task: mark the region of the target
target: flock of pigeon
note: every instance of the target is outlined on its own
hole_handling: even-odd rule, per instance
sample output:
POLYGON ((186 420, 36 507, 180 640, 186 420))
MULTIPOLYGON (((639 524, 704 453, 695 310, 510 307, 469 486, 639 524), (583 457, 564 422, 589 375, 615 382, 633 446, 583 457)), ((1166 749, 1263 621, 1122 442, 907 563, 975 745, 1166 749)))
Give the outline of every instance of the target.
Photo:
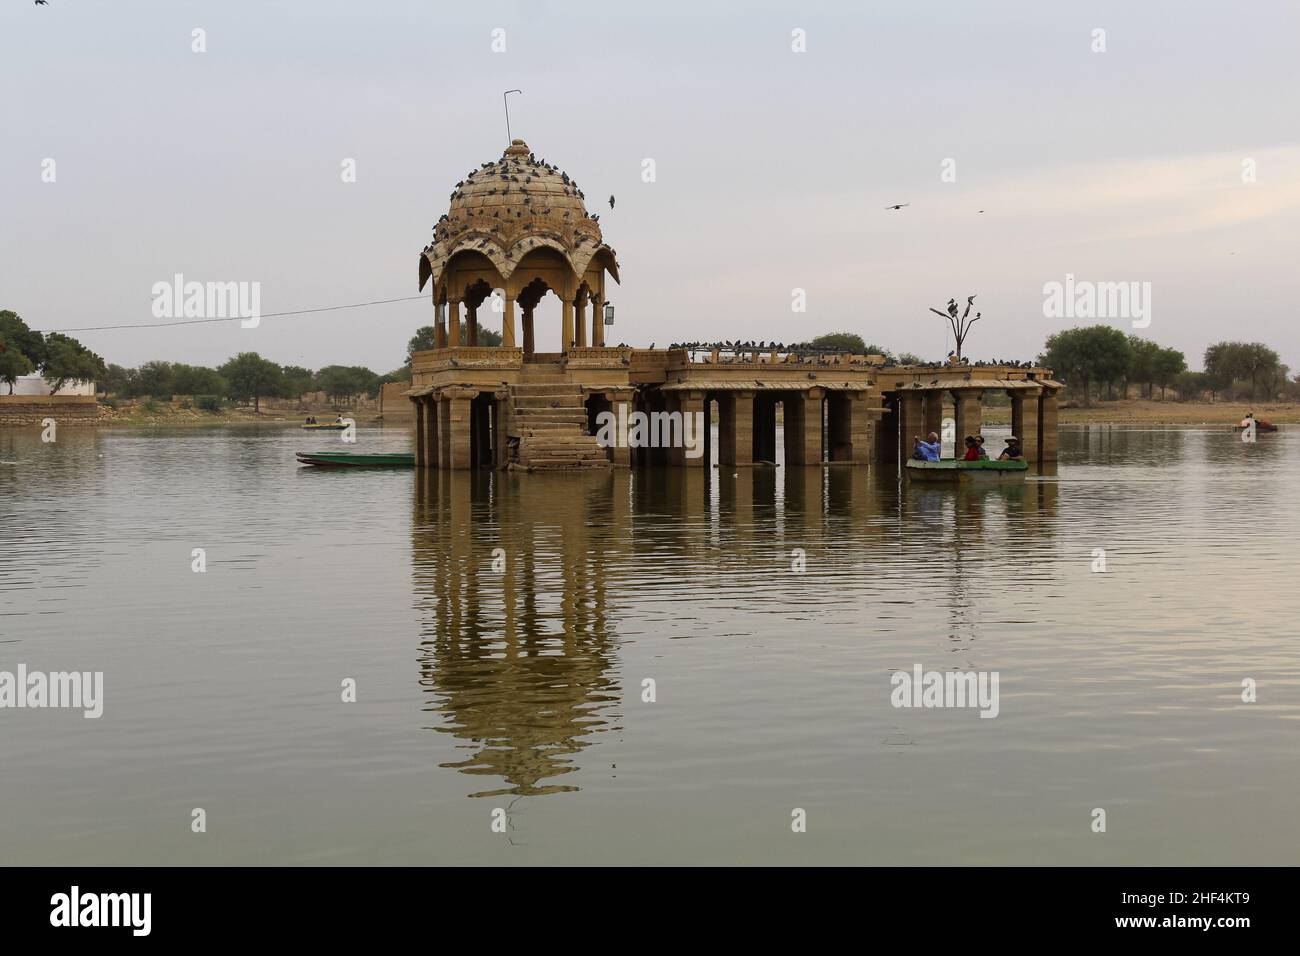
MULTIPOLYGON (((697 353, 707 353, 703 360, 704 364, 710 364, 708 356, 715 352, 735 357, 760 353, 778 353, 803 359, 807 358, 856 354, 850 349, 835 347, 821 347, 806 343, 790 344, 762 341, 723 340, 716 342, 687 342, 670 344, 668 348, 686 350, 694 361, 697 353)), ((1031 361, 994 359, 986 361, 962 361, 964 366, 979 367, 1032 368, 1037 366, 1031 361)), ((912 367, 942 369, 950 366, 955 353, 950 352, 947 360, 943 362, 926 362, 912 367)), ((887 357, 882 367, 902 367, 904 363, 898 363, 887 357)), ((874 364, 860 358, 850 360, 850 365, 867 365, 874 364)), ((650 349, 655 347, 651 342, 650 349)))

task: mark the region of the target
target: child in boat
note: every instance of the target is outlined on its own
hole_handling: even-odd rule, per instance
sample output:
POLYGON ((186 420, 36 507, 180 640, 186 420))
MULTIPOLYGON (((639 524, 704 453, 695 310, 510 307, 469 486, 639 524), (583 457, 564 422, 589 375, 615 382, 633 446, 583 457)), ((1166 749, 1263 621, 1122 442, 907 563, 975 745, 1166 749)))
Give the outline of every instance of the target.
POLYGON ((978 461, 981 457, 981 450, 975 437, 971 436, 966 436, 964 440, 965 452, 963 459, 965 461, 978 461))

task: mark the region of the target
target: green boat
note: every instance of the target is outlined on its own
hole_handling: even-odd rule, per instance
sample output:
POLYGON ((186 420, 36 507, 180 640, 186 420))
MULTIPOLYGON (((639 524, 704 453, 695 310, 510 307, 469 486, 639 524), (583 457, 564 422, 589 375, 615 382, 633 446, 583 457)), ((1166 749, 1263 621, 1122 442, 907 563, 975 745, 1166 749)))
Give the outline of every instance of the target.
POLYGON ((406 468, 414 467, 414 455, 398 453, 386 454, 365 454, 334 452, 296 452, 297 462, 305 465, 335 467, 361 467, 406 468))
POLYGON ((924 461, 909 459, 906 463, 906 472, 911 480, 920 482, 954 484, 979 483, 1024 482, 1029 464, 1023 459, 1002 461, 989 459, 974 461, 956 460, 924 461))
POLYGON ((343 430, 349 427, 345 424, 337 423, 312 423, 299 426, 304 430, 322 431, 329 430, 343 430))

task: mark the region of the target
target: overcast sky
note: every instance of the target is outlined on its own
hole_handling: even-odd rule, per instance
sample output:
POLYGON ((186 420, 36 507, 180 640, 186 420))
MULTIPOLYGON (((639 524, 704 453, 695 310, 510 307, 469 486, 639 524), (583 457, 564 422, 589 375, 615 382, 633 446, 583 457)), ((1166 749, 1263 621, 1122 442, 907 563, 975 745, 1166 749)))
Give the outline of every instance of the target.
MULTIPOLYGON (((1195 368, 1207 343, 1228 337, 1266 341, 1300 369, 1300 81, 1300 5, 1294 2, 925 0, 758 3, 259 0, 4 0, 0 8, 0 303, 40 330, 152 321, 151 286, 178 273, 196 281, 260 281, 263 313, 417 295, 419 254, 456 181, 507 145, 500 95, 510 87, 513 133, 579 180, 623 269, 611 342, 661 346, 684 339, 792 340, 847 329, 887 347, 941 357, 949 346, 932 307, 976 292, 983 316, 966 350, 972 357, 1033 357, 1049 332, 1085 322, 1044 317, 1043 283, 1065 279, 1152 283, 1150 338, 1184 350, 1195 368), (792 289, 806 289, 807 313, 791 312, 792 289), (357 182, 342 182, 341 163, 355 158, 357 182), (657 181, 641 182, 643 159, 655 159, 657 181), (792 30, 806 30, 806 53, 792 51, 792 30), (192 52, 194 28, 205 30, 207 52, 192 52), (495 28, 505 30, 506 52, 492 52, 495 28), (955 159, 956 182, 943 182, 944 160, 955 159), (44 160, 55 160, 55 182, 42 182, 44 160), (1256 182, 1243 182, 1243 161, 1254 160, 1256 182)), ((432 317, 427 299, 342 312, 178 328, 74 333, 109 361, 131 366, 155 358, 214 365, 245 349, 299 365, 363 364, 382 372, 402 364, 406 340, 432 317)), ((539 313, 538 349, 559 348, 558 307, 553 296, 539 313)))

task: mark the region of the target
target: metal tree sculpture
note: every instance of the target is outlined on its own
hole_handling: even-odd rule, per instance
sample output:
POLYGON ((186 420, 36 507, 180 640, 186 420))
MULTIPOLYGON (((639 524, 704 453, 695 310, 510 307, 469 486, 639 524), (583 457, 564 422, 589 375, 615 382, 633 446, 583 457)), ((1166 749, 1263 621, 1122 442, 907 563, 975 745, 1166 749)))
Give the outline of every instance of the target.
POLYGON ((969 318, 975 295, 971 295, 968 299, 965 311, 959 316, 959 307, 954 299, 949 299, 946 313, 933 308, 929 310, 949 321, 956 342, 955 357, 959 363, 963 357, 963 345, 969 333, 970 328, 982 315, 977 312, 974 318, 969 318))

